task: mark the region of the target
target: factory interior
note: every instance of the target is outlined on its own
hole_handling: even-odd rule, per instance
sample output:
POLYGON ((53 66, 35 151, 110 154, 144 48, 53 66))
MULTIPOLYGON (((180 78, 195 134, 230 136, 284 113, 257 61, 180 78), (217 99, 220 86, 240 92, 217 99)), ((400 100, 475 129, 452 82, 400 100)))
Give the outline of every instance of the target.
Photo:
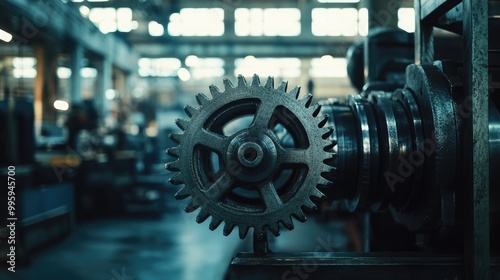
POLYGON ((0 221, 0 280, 49 279, 53 280, 260 279, 423 279, 427 280, 500 279, 500 36, 500 1, 474 0, 103 0, 1 0, 0 5, 0 221))

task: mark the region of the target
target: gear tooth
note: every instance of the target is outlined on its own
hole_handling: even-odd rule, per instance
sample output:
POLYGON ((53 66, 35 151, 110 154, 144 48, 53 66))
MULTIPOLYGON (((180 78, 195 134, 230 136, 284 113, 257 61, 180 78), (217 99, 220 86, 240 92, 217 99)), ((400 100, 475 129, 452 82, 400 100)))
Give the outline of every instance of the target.
POLYGON ((189 122, 188 120, 180 119, 176 119, 175 122, 178 127, 183 130, 186 130, 189 126, 189 122))
POLYGON ((181 137, 182 139, 183 134, 173 133, 169 135, 169 138, 173 141, 178 144, 181 142, 181 137))
POLYGON ((326 114, 324 114, 322 120, 319 122, 318 127, 320 128, 324 127, 324 125, 328 122, 329 116, 326 114))
POLYGON ((324 151, 328 152, 332 152, 334 147, 335 147, 336 143, 333 141, 329 141, 327 145, 324 147, 324 151))
POLYGON ((179 191, 178 190, 174 196, 177 200, 179 200, 187 198, 187 197, 191 195, 190 194, 188 190, 184 185, 179 191))
POLYGON ((280 235, 279 224, 277 223, 272 223, 268 225, 267 226, 267 227, 272 234, 276 237, 278 237, 280 235))
POLYGON ((200 207, 200 203, 199 203, 198 199, 194 198, 192 198, 188 203, 185 208, 184 210, 188 213, 190 213, 194 211, 200 207))
POLYGON ((327 184, 323 185, 326 187, 328 187, 332 185, 332 183, 330 182, 334 181, 334 174, 335 168, 331 168, 328 172, 323 172, 321 173, 321 177, 326 180, 327 180, 327 184))
POLYGON ((274 89, 274 78, 273 76, 269 76, 264 86, 265 88, 274 89))
POLYGON ((280 92, 286 93, 287 88, 288 84, 288 81, 282 81, 278 87, 277 90, 282 91, 280 92))
POLYGON ((189 105, 185 105, 184 108, 184 110, 189 117, 192 117, 198 113, 198 109, 195 108, 189 105))
POLYGON ((298 221, 303 223, 304 222, 307 220, 306 216, 302 210, 300 209, 298 210, 293 214, 292 214, 298 221))
POLYGON ((233 230, 235 226, 234 224, 226 221, 224 225, 223 231, 223 235, 226 236, 228 236, 233 230))
POLYGON ((331 184, 331 182, 324 177, 323 178, 323 174, 322 173, 322 178, 318 183, 319 186, 324 187, 325 187, 331 184))
POLYGON ((285 217, 282 221, 281 221, 284 227, 288 229, 288 230, 292 230, 294 229, 294 225, 292 220, 290 216, 285 217))
POLYGON ((218 228, 219 225, 221 224, 222 220, 214 216, 213 215, 211 221, 209 225, 209 229, 213 231, 218 228))
POLYGON ((170 171, 180 171, 180 162, 178 159, 177 161, 171 162, 165 164, 165 169, 169 170, 170 171))
POLYGON ((201 209, 196 218, 196 222, 200 224, 204 222, 210 215, 208 211, 204 209, 201 209))
POLYGON ((253 87, 257 87, 260 86, 260 79, 258 75, 256 74, 254 74, 252 78, 251 86, 253 87))
POLYGON ((180 151, 179 147, 174 147, 167 149, 167 154, 173 157, 178 158, 180 157, 180 151))
POLYGON ((244 239, 246 236, 248 232, 249 228, 248 226, 242 225, 238 225, 238 227, 239 235, 240 239, 244 239))
POLYGON ((324 139, 328 139, 333 133, 333 127, 329 126, 330 127, 324 127, 322 131, 323 135, 322 133, 322 138, 324 139))
POLYGON ((202 93, 200 93, 196 95, 196 99, 199 105, 202 106, 210 101, 210 100, 207 96, 202 93))
POLYGON ((212 85, 209 86, 210 94, 211 92, 212 97, 214 97, 221 94, 221 93, 217 86, 216 86, 212 84, 212 85))
POLYGON ((229 79, 225 78, 223 81, 224 87, 225 87, 225 91, 228 92, 232 91, 234 88, 233 84, 232 83, 229 79))
POLYGON ((322 106, 319 104, 317 103, 313 105, 312 110, 313 112, 312 113, 313 117, 317 117, 321 111, 322 106))
POLYGON ((311 93, 309 93, 304 97, 299 100, 299 101, 305 108, 309 108, 312 102, 313 96, 311 93))
POLYGON ((304 204, 304 206, 313 211, 316 211, 317 210, 317 206, 316 205, 312 200, 308 199, 307 199, 304 204))
POLYGON ((327 159, 323 160, 323 163, 330 167, 333 167, 335 164, 335 158, 333 157, 329 157, 331 158, 325 158, 327 159))
POLYGON ((300 94, 301 87, 299 86, 294 87, 292 90, 291 90, 289 94, 293 96, 294 96, 295 100, 296 98, 297 100, 300 94))
POLYGON ((169 179, 169 182, 174 185, 179 185, 183 184, 182 177, 181 173, 179 173, 173 176, 173 177, 169 179))
POLYGON ((247 87, 247 83, 245 77, 244 79, 243 75, 238 75, 238 85, 236 85, 240 88, 245 88, 247 87))
POLYGON ((314 189, 311 196, 315 197, 319 199, 323 199, 327 197, 319 190, 320 189, 315 188, 314 189))

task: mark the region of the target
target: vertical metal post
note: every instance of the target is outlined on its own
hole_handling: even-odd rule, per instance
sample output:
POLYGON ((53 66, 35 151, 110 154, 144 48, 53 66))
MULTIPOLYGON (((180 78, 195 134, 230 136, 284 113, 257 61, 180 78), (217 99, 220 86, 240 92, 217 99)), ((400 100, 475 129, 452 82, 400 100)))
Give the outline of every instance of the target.
POLYGON ((47 46, 41 43, 36 44, 34 50, 34 54, 37 61, 36 69, 37 73, 35 80, 34 90, 35 120, 41 123, 42 119, 44 120, 55 121, 56 116, 56 112, 53 106, 53 103, 57 97, 56 90, 57 92, 57 80, 58 49, 53 47, 49 42, 47 46))
POLYGON ((468 156, 471 161, 469 179, 466 188, 466 200, 465 265, 465 279, 490 279, 489 214, 489 158, 488 135, 488 0, 463 0, 463 32, 464 54, 464 88, 467 96, 471 101, 472 117, 467 120, 469 129, 469 138, 467 142, 468 156))
POLYGON ((414 4, 416 25, 414 34, 415 38, 415 62, 417 65, 426 64, 432 64, 434 60, 434 55, 433 32, 433 23, 428 20, 422 20, 421 5, 421 0, 415 0, 414 4))
POLYGON ((255 230, 253 237, 253 251, 255 255, 261 255, 259 256, 265 255, 270 253, 268 240, 267 237, 267 233, 264 231, 257 233, 255 230))
POLYGON ((72 51, 71 56, 71 69, 72 73, 71 78, 71 92, 70 97, 73 104, 77 103, 81 103, 82 99, 82 82, 80 71, 82 67, 82 61, 84 56, 84 52, 83 47, 79 44, 77 42, 72 51))
POLYGON ((371 219, 371 215, 370 213, 366 213, 362 215, 363 219, 363 224, 362 222, 363 228, 363 252, 367 252, 366 253, 370 252, 370 238, 371 222, 370 224, 371 219))
POLYGON ((306 1, 300 2, 299 0, 299 8, 301 11, 301 16, 300 20, 301 28, 301 38, 302 36, 305 38, 309 38, 313 37, 312 30, 312 12, 314 5, 310 1, 306 1))
POLYGON ((105 116, 109 108, 107 108, 107 101, 105 97, 106 91, 113 88, 113 65, 111 59, 108 57, 103 57, 101 61, 99 62, 98 66, 97 89, 94 96, 94 103, 97 109, 100 116, 103 117, 105 116))
POLYGON ((379 27, 383 27, 398 28, 398 11, 401 5, 401 0, 369 0, 365 2, 368 12, 368 18, 369 30, 379 27))

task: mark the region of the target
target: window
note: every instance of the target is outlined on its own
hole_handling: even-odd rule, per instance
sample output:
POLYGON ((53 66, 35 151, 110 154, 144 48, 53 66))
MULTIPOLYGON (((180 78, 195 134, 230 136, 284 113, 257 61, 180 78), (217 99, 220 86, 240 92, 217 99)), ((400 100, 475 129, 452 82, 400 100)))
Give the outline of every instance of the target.
POLYGON ((185 8, 180 10, 180 13, 174 13, 169 17, 168 32, 171 36, 222 36, 224 33, 224 11, 220 8, 185 8))
POLYGON ((93 78, 97 77, 98 71, 97 73, 97 69, 89 67, 85 67, 81 69, 80 70, 80 74, 82 78, 92 79, 93 78))
POLYGON ((196 79, 211 78, 224 76, 225 72, 224 67, 225 64, 223 59, 217 58, 198 58, 195 56, 188 56, 185 62, 188 67, 190 67, 191 73, 193 78, 196 79))
POLYGON ((319 3, 356 3, 360 2, 360 0, 318 0, 319 3))
POLYGON ((347 62, 345 58, 335 58, 329 55, 326 55, 320 58, 313 58, 311 61, 311 68, 309 71, 309 75, 314 78, 329 77, 340 78, 347 77, 347 62))
POLYGON ((116 10, 117 30, 121 32, 130 32, 134 27, 137 28, 135 25, 136 25, 133 20, 133 16, 132 11, 130 8, 119 8, 116 10))
POLYGON ((14 78, 35 78, 37 75, 37 70, 35 69, 37 62, 36 58, 30 57, 16 57, 12 59, 13 69, 13 74, 14 78))
POLYGON ((238 36, 296 36, 300 35, 301 29, 300 19, 301 17, 300 10, 296 8, 266 8, 268 9, 253 8, 249 9, 245 8, 239 8, 235 10, 235 34, 238 36))
POLYGON ((266 77, 267 76, 271 76, 291 78, 295 78, 301 76, 301 63, 300 59, 296 58, 256 58, 252 56, 248 56, 243 59, 235 59, 235 76, 240 74, 247 77, 251 77, 255 74, 266 77))
POLYGON ((368 33, 368 9, 366 8, 360 8, 358 12, 358 31, 359 35, 364 36, 366 36, 368 33))
POLYGON ((118 31, 121 32, 129 32, 138 28, 138 22, 133 19, 133 14, 131 8, 94 8, 89 11, 87 7, 81 5, 80 10, 81 14, 86 17, 88 16, 89 20, 93 22, 99 29, 104 34, 118 31))
POLYGON ((157 58, 153 59, 149 58, 142 58, 138 60, 139 71, 139 75, 142 77, 172 77, 176 76, 181 66, 180 60, 176 58, 157 58))
POLYGON ((398 27, 410 33, 415 31, 415 13, 414 8, 400 8, 398 11, 398 27))
POLYGON ((312 11, 312 33, 316 36, 354 36, 358 34, 358 10, 354 8, 314 8, 312 11))
POLYGON ((71 77, 72 73, 71 69, 66 67, 58 67, 57 70, 57 75, 59 79, 67 79, 71 77))
POLYGON ((164 33, 164 26, 155 21, 151 21, 148 25, 148 31, 151 37, 152 36, 156 37, 158 36, 162 36, 164 33))

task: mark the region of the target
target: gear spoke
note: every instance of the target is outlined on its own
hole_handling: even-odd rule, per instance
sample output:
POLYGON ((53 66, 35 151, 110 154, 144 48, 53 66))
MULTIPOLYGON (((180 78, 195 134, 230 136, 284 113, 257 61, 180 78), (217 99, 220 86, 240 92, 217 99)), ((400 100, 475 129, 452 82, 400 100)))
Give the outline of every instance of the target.
POLYGON ((280 208, 283 204, 283 203, 276 190, 272 181, 266 181, 261 187, 259 191, 262 198, 266 206, 266 212, 274 211, 275 210, 280 208))
POLYGON ((229 138, 225 136, 212 132, 208 131, 204 129, 200 129, 197 136, 195 140, 197 144, 205 147, 217 152, 221 153, 221 154, 226 152, 227 147, 229 143, 229 138))
POLYGON ((309 161, 310 163, 310 149, 308 148, 304 149, 296 148, 284 148, 280 147, 278 151, 278 160, 280 164, 301 164, 306 165, 309 161))
POLYGON ((210 198, 214 200, 218 200, 233 186, 234 180, 234 179, 228 172, 224 171, 220 177, 211 185, 209 189, 205 191, 205 194, 210 198))
POLYGON ((271 105, 269 102, 265 102, 260 104, 252 124, 250 128, 261 129, 267 129, 269 128, 269 124, 274 113, 275 108, 272 103, 271 105))

